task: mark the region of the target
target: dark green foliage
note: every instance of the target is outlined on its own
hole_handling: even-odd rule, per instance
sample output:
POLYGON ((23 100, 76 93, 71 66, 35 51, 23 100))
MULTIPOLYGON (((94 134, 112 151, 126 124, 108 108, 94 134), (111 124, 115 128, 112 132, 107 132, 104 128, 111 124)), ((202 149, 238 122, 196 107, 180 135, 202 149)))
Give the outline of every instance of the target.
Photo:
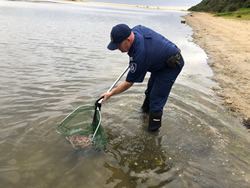
POLYGON ((227 18, 233 18, 246 20, 250 20, 250 8, 242 8, 238 10, 233 12, 227 12, 217 13, 214 15, 218 16, 221 16, 227 18))
POLYGON ((203 1, 195 6, 192 7, 188 10, 192 11, 196 11, 213 12, 230 12, 235 11, 242 8, 250 8, 250 0, 203 0, 203 1))

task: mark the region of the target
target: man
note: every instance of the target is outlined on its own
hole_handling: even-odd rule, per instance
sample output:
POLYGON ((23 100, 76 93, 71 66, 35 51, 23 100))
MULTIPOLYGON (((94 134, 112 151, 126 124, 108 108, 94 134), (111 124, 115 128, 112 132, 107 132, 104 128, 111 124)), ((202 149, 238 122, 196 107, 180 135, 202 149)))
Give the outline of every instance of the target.
POLYGON ((149 118, 148 131, 156 131, 161 127, 161 123, 163 107, 166 103, 171 89, 184 64, 184 62, 179 49, 170 41, 161 35, 150 29, 144 26, 138 25, 131 29, 125 24, 118 24, 112 28, 111 35, 111 41, 107 47, 110 50, 114 50, 118 49, 122 52, 128 52, 130 59, 130 70, 126 78, 126 80, 111 91, 103 94, 104 101, 111 97, 111 96, 122 92, 128 89, 135 83, 142 83, 147 72, 152 72, 145 92, 146 97, 142 106, 142 112, 149 113, 149 118))

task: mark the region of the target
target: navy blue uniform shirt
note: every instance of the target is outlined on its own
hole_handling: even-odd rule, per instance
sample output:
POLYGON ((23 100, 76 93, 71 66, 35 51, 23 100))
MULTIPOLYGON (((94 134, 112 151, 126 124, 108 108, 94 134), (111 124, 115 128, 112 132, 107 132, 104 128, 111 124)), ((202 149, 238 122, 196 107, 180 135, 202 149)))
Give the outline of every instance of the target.
POLYGON ((139 25, 132 28, 132 30, 135 36, 134 41, 128 53, 130 57, 130 70, 125 81, 130 82, 139 82, 137 83, 143 82, 145 76, 148 71, 152 73, 164 70, 166 67, 165 62, 170 56, 174 55, 179 51, 175 44, 170 41, 158 33, 144 26, 139 25))

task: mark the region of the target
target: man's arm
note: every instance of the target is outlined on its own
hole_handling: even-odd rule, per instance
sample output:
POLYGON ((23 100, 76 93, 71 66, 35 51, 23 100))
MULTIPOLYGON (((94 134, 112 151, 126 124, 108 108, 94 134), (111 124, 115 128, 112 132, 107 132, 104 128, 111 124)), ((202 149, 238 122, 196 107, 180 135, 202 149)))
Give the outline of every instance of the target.
POLYGON ((109 92, 104 93, 102 96, 104 96, 103 102, 104 101, 105 101, 109 99, 112 95, 118 94, 130 88, 130 87, 135 83, 131 82, 124 81, 124 82, 117 86, 116 88, 109 92))

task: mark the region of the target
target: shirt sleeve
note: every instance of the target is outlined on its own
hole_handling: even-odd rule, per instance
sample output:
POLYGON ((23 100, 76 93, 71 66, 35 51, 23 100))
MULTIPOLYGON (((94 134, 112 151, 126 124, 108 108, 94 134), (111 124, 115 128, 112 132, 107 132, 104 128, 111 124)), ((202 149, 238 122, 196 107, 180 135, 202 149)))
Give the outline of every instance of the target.
POLYGON ((132 82, 139 83, 143 82, 143 81, 148 69, 148 67, 145 61, 145 53, 142 49, 142 51, 138 52, 135 54, 134 55, 133 60, 130 60, 130 70, 127 75, 126 80, 128 82, 132 82))

